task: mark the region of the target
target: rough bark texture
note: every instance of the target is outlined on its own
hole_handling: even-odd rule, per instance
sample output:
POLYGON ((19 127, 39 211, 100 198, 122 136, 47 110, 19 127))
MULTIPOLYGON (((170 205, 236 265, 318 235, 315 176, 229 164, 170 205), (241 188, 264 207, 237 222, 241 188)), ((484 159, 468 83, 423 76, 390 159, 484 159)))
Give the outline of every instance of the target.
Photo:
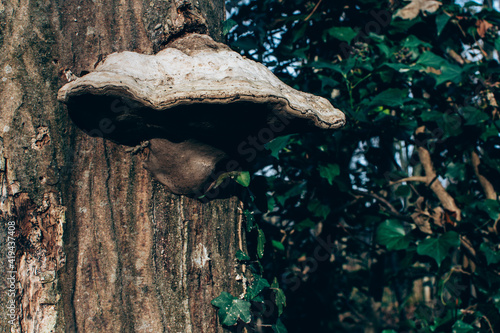
MULTIPOLYGON (((170 40, 186 31, 204 32, 208 29, 213 38, 221 40, 220 25, 224 17, 223 0, 184 1, 98 0, 91 1, 8 0, 0 2, 0 166, 1 195, 0 208, 0 252, 2 263, 6 262, 7 221, 16 221, 16 288, 16 326, 7 323, 5 307, 9 300, 4 292, 0 297, 0 332, 100 332, 222 332, 214 309, 208 302, 224 290, 239 294, 241 287, 235 278, 237 268, 234 259, 238 244, 239 201, 235 197, 206 203, 170 194, 143 169, 139 156, 131 156, 119 145, 85 135, 72 124, 61 104, 56 101, 57 92, 70 76, 92 71, 96 62, 112 52, 127 50, 151 54, 157 52, 170 40)), ((3 291, 8 282, 2 279, 0 285, 3 291)))

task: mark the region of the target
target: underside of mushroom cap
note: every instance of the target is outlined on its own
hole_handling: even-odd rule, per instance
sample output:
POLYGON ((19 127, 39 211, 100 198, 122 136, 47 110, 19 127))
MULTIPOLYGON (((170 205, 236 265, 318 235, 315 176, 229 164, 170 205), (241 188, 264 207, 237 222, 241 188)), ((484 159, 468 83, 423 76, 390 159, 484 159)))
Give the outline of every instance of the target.
POLYGON ((223 44, 215 42, 208 35, 190 34, 185 37, 177 39, 166 48, 155 55, 147 55, 130 52, 123 52, 111 54, 92 72, 66 85, 59 91, 58 98, 61 102, 70 103, 73 97, 84 95, 122 96, 138 102, 144 106, 156 110, 168 110, 180 105, 205 104, 228 104, 236 102, 247 102, 266 105, 291 117, 306 119, 319 128, 332 129, 342 127, 345 122, 345 116, 341 111, 335 108, 324 98, 295 90, 282 82, 263 65, 243 57, 223 44))
POLYGON ((335 129, 345 125, 345 115, 323 98, 295 90, 282 82, 263 65, 243 57, 223 44, 214 41, 207 35, 190 34, 171 42, 167 48, 154 55, 147 55, 130 52, 112 53, 90 73, 63 86, 58 93, 58 99, 67 104, 69 113, 74 122, 91 136, 101 136, 125 145, 134 145, 145 140, 153 140, 150 151, 150 158, 145 164, 155 177, 173 192, 179 194, 196 195, 203 194, 217 180, 213 176, 220 164, 232 158, 238 160, 242 145, 251 134, 264 133, 260 139, 262 144, 280 135, 316 129, 335 129))

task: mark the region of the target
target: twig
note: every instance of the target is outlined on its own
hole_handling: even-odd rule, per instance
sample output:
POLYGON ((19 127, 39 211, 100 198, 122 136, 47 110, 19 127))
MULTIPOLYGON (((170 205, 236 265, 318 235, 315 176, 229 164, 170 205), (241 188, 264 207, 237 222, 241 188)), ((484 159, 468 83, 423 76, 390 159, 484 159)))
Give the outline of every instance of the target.
POLYGON ((321 4, 322 0, 319 0, 318 2, 311 12, 305 19, 305 21, 308 21, 312 16, 315 12, 319 6, 321 4))
POLYGON ((409 218, 401 214, 389 201, 382 197, 377 194, 370 192, 365 192, 357 190, 353 191, 353 192, 359 195, 363 196, 367 196, 373 198, 382 203, 390 210, 391 215, 393 215, 399 218, 406 220, 410 220, 409 218))
POLYGON ((400 179, 395 181, 392 181, 388 184, 393 185, 398 184, 404 182, 423 182, 428 183, 429 181, 428 177, 422 176, 410 176, 412 177, 408 177, 400 179))
POLYGON ((492 333, 496 333, 495 332, 491 324, 491 323, 488 318, 484 315, 481 317, 484 318, 489 326, 489 330, 490 329, 492 333))
POLYGON ((485 193, 487 199, 496 200, 497 198, 497 194, 495 191, 493 186, 490 181, 479 172, 479 166, 481 162, 479 156, 475 150, 471 154, 471 160, 474 171, 485 193))
POLYGON ((463 58, 456 52, 452 49, 448 48, 446 51, 448 55, 452 58, 458 63, 461 65, 463 65, 467 62, 470 62, 463 58))
POLYGON ((463 247, 468 250, 469 254, 474 258, 476 257, 476 252, 471 243, 466 236, 461 236, 460 238, 460 242, 463 247))

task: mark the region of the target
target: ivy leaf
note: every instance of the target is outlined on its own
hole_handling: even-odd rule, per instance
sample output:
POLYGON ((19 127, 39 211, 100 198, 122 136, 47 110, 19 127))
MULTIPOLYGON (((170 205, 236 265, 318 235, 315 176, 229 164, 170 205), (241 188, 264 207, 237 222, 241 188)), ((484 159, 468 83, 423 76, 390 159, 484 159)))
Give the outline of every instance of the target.
POLYGON ((225 179, 229 178, 233 178, 236 182, 245 187, 248 187, 250 183, 250 173, 247 171, 230 171, 232 172, 227 172, 220 175, 219 176, 216 181, 214 188, 218 187, 219 186, 223 183, 225 179))
POLYGON ((480 246, 480 252, 481 250, 484 254, 486 258, 487 262, 488 265, 492 264, 496 264, 500 262, 500 252, 494 251, 488 244, 488 243, 483 242, 480 246))
POLYGON ((420 64, 427 67, 432 67, 438 69, 440 68, 442 64, 446 62, 446 60, 430 51, 425 51, 420 57, 417 61, 417 64, 420 64))
POLYGON ((379 225, 377 229, 376 235, 376 239, 379 244, 386 246, 389 251, 406 249, 409 246, 410 240, 402 224, 397 220, 390 219, 384 222, 379 225))
POLYGON ((247 301, 241 300, 234 297, 230 294, 226 292, 222 292, 219 297, 212 300, 211 304, 218 308, 219 308, 218 314, 223 325, 230 326, 236 325, 239 318, 244 322, 248 324, 251 320, 251 310, 250 312, 251 303, 247 301))
POLYGON ((325 39, 325 35, 327 34, 341 41, 345 41, 345 42, 349 43, 356 37, 357 33, 356 31, 349 27, 332 27, 334 28, 327 29, 323 36, 324 41, 325 39))
POLYGON ((422 241, 417 247, 417 253, 421 255, 425 255, 430 257, 434 259, 439 266, 446 257, 450 249, 456 247, 460 246, 460 239, 458 233, 453 231, 449 231, 439 237, 435 238, 428 238, 422 241))
POLYGON ((263 257, 264 253, 264 247, 266 240, 265 235, 262 229, 259 228, 258 230, 257 249, 257 254, 259 259, 263 257))
POLYGON ((328 215, 329 215, 331 210, 329 206, 322 204, 319 200, 315 199, 312 199, 307 206, 308 209, 314 216, 326 219, 328 215))
POLYGON ((254 279, 253 281, 247 290, 246 298, 247 300, 251 300, 253 299, 261 293, 264 288, 269 288, 270 286, 269 282, 264 278, 260 276, 256 275, 254 275, 254 279))
POLYGON ((398 196, 405 197, 409 197, 411 194, 411 189, 409 186, 405 185, 401 185, 396 189, 395 194, 398 196))
POLYGON ((421 47, 430 48, 433 46, 432 45, 428 43, 421 40, 414 35, 410 35, 404 40, 403 45, 404 47, 411 48, 416 48, 421 47))
POLYGON ((449 81, 451 81, 455 83, 459 83, 461 79, 463 69, 460 66, 452 64, 451 64, 447 62, 441 66, 441 75, 438 75, 436 81, 436 86, 442 83, 449 81))
POLYGON ((271 141, 266 144, 265 143, 265 148, 271 151, 271 156, 275 157, 275 158, 279 159, 279 152, 288 145, 289 142, 292 135, 288 135, 284 136, 278 137, 271 141))
POLYGON ((459 181, 464 181, 466 173, 465 166, 464 164, 460 163, 455 163, 451 162, 447 167, 447 169, 445 175, 447 178, 451 178, 456 180, 459 181))
POLYGON ((247 232, 249 232, 255 228, 255 218, 252 211, 246 210, 245 209, 244 214, 246 218, 246 228, 247 232))
POLYGON ((278 316, 281 316, 283 309, 286 305, 286 297, 284 291, 280 288, 276 278, 275 277, 271 286, 274 292, 274 301, 278 308, 278 316))
POLYGON ((481 210, 487 213, 491 219, 496 221, 500 216, 500 203, 496 200, 488 199, 481 202, 477 203, 476 207, 481 210))
POLYGON ((455 333, 465 333, 474 332, 475 330, 473 326, 464 322, 460 320, 457 320, 453 326, 452 328, 452 332, 455 333))
POLYGON ((436 20, 437 34, 439 36, 446 25, 451 17, 444 12, 436 16, 436 20))
POLYGON ((338 164, 328 164, 325 166, 319 166, 318 169, 321 177, 326 179, 330 185, 333 185, 333 182, 334 178, 340 174, 340 169, 338 164))
POLYGON ((272 330, 273 328, 274 333, 286 333, 288 332, 286 328, 280 319, 278 317, 276 324, 274 325, 272 325, 272 330))
POLYGON ((236 258, 241 261, 247 261, 251 259, 246 253, 240 250, 237 250, 236 254, 236 258))
POLYGON ((396 63, 389 63, 387 62, 381 65, 382 66, 386 66, 401 73, 404 73, 409 71, 413 69, 413 68, 408 65, 404 64, 396 63))
POLYGON ((500 312, 500 292, 498 292, 492 297, 493 303, 494 305, 499 312, 500 312))
POLYGON ((223 34, 224 36, 228 34, 231 30, 231 29, 237 25, 237 22, 232 19, 227 19, 229 20, 225 20, 222 24, 223 34))
POLYGON ((248 187, 250 183, 250 173, 247 171, 242 171, 244 172, 239 172, 235 179, 236 182, 244 187, 248 187))
POLYGON ((314 228, 316 225, 316 223, 310 219, 308 218, 295 225, 294 229, 295 229, 300 232, 301 231, 308 228, 314 228))
POLYGON ((284 244, 280 242, 275 240, 272 240, 272 243, 273 247, 281 251, 284 251, 285 249, 284 244))
POLYGON ((371 100, 369 104, 375 106, 386 105, 384 106, 397 107, 402 106, 404 101, 408 95, 407 90, 401 89, 392 88, 383 91, 383 92, 377 95, 371 100))

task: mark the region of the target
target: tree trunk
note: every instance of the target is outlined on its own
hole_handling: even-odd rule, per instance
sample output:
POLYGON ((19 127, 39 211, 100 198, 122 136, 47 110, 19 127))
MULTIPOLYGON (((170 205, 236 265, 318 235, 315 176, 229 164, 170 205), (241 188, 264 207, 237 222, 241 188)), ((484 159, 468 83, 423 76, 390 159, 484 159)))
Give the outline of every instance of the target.
POLYGON ((93 70, 96 63, 109 53, 126 50, 152 54, 162 49, 168 41, 185 32, 207 32, 216 40, 221 40, 221 26, 225 13, 223 0, 176 1, 172 0, 128 1, 106 0, 81 1, 31 0, 5 0, 0 3, 0 174, 1 180, 0 253, 5 271, 1 281, 2 288, 8 291, 15 278, 15 297, 3 291, 0 297, 1 312, 0 332, 84 332, 224 332, 210 301, 225 290, 237 296, 243 288, 235 278, 237 271, 235 253, 241 245, 241 204, 236 197, 203 203, 196 200, 170 194, 146 172, 139 157, 126 153, 124 147, 101 139, 87 136, 73 125, 63 107, 56 99, 58 89, 73 75, 79 76, 93 70), (9 261, 9 252, 15 251, 15 261, 9 261), (14 235, 15 241, 8 243, 9 237, 14 235))

